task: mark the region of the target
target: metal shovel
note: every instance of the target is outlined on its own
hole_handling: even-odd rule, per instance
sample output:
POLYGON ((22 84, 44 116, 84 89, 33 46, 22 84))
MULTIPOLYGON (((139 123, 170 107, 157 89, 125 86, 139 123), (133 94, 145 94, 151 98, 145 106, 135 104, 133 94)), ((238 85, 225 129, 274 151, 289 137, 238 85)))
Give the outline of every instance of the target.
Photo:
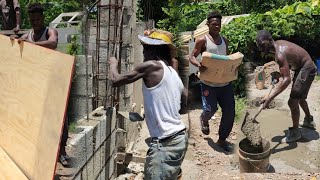
MULTIPOLYGON (((256 121, 256 117, 260 114, 263 108, 263 104, 261 104, 257 113, 251 118, 249 113, 247 111, 244 120, 241 127, 241 131, 245 134, 248 139, 252 144, 253 145, 260 145, 262 139, 261 137, 260 126, 258 121, 256 121)), ((269 91, 266 95, 265 98, 269 97, 269 96, 271 92, 274 87, 275 82, 272 82, 271 87, 269 91)))

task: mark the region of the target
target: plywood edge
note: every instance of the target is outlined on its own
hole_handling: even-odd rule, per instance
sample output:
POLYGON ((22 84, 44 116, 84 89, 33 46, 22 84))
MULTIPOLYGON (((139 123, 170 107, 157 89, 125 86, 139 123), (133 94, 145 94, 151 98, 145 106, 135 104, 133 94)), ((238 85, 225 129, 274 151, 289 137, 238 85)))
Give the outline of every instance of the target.
POLYGON ((27 44, 31 44, 37 46, 42 49, 48 52, 48 53, 53 52, 60 54, 72 56, 68 54, 66 54, 64 53, 56 50, 40 46, 41 45, 37 45, 29 42, 24 41, 23 40, 20 44, 18 42, 18 39, 15 39, 11 40, 9 36, 4 35, 0 34, 0 39, 2 40, 6 40, 11 41, 12 46, 14 46, 14 43, 18 43, 22 51, 23 49, 23 47, 25 43, 27 44))
POLYGON ((53 172, 52 179, 53 180, 54 180, 55 176, 56 169, 57 165, 58 157, 59 159, 60 146, 63 133, 63 130, 66 119, 67 114, 68 104, 69 101, 71 88, 73 78, 72 80, 72 78, 74 73, 75 67, 75 56, 73 60, 72 70, 70 74, 70 78, 69 83, 68 93, 65 106, 64 116, 63 123, 61 127, 60 133, 60 137, 58 149, 56 156, 56 159, 53 172))
POLYGON ((18 167, 12 160, 4 150, 0 147, 0 165, 1 163, 0 170, 0 180, 28 180, 28 179, 22 172, 18 167))

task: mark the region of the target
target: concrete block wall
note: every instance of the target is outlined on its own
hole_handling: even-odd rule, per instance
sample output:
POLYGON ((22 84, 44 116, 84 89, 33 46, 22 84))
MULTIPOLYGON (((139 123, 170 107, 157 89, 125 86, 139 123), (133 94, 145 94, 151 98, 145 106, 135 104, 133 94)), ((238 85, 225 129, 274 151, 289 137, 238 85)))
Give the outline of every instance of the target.
MULTIPOLYGON (((135 29, 131 31, 127 31, 130 32, 130 36, 132 37, 132 42, 130 48, 128 51, 130 50, 130 56, 127 57, 128 60, 126 61, 127 65, 123 65, 124 68, 129 68, 125 70, 131 70, 136 66, 142 63, 144 58, 143 57, 143 48, 138 37, 138 35, 142 35, 145 28, 145 23, 135 23, 135 29)), ((143 104, 142 85, 142 80, 137 80, 139 81, 134 82, 125 92, 123 96, 129 96, 130 94, 130 101, 126 101, 126 99, 123 100, 126 105, 127 111, 131 111, 136 112, 143 116, 143 114, 141 114, 141 108, 143 104), (136 105, 132 108, 133 103, 134 104, 136 105)), ((132 122, 126 119, 124 119, 125 123, 126 135, 126 147, 128 148, 130 144, 135 142, 136 138, 140 131, 140 127, 139 123, 135 122, 132 122)), ((131 149, 127 149, 128 152, 131 149)), ((128 36, 129 32, 126 36, 128 36)))
MULTIPOLYGON (((142 50, 142 46, 141 46, 137 36, 139 34, 143 34, 145 24, 140 24, 138 31, 137 30, 136 19, 137 1, 124 1, 123 26, 122 40, 123 40, 121 52, 121 73, 123 73, 131 70, 138 64, 143 61, 142 50)), ((120 94, 119 111, 135 111, 140 113, 141 103, 142 105, 141 84, 141 80, 139 82, 120 87, 120 94), (132 100, 134 96, 137 101, 137 103, 132 100), (135 102, 136 105, 134 109, 131 108, 135 102)), ((115 40, 114 34, 114 27, 119 25, 117 24, 113 24, 115 16, 113 14, 111 17, 111 27, 108 26, 109 22, 109 10, 106 8, 102 8, 100 12, 106 12, 101 14, 100 19, 100 39, 108 39, 108 35, 110 35, 111 40, 115 40)), ((114 48, 111 41, 108 47, 106 42, 100 44, 99 56, 96 62, 99 60, 99 71, 103 75, 99 76, 104 78, 107 74, 107 58, 108 52, 111 57, 114 48)), ((97 23, 94 19, 89 21, 90 28, 88 29, 89 37, 89 45, 88 43, 89 52, 93 57, 96 49, 97 37, 97 23)), ((104 98, 106 93, 106 83, 101 83, 100 80, 98 91, 99 97, 104 98)), ((115 4, 115 0, 107 1, 102 0, 99 4, 104 5, 111 3, 115 4)), ((113 7, 110 13, 114 12, 113 7)), ((120 10, 118 15, 120 16, 120 10)), ((98 96, 95 93, 94 96, 98 96)), ((124 126, 119 128, 125 128, 124 126)), ((102 103, 98 105, 103 105, 102 103)))
MULTIPOLYGON (((87 43, 89 59, 88 64, 89 76, 86 76, 86 65, 84 57, 77 57, 74 80, 69 103, 73 104, 69 112, 70 115, 74 115, 73 113, 79 111, 84 112, 85 116, 87 110, 86 103, 88 98, 90 111, 89 120, 84 118, 77 121, 77 127, 83 130, 72 138, 71 144, 74 154, 70 155, 77 158, 73 165, 76 168, 75 179, 112 179, 116 177, 116 153, 118 149, 122 149, 127 150, 128 146, 135 141, 139 134, 140 125, 136 122, 132 122, 118 116, 108 114, 102 107, 97 109, 92 112, 93 97, 95 96, 94 89, 92 66, 96 66, 97 60, 100 60, 99 69, 100 73, 107 75, 107 54, 113 50, 112 43, 108 46, 104 43, 100 45, 99 57, 96 57, 97 30, 96 28, 97 24, 95 20, 88 20, 89 26, 87 30, 89 42, 87 43), (88 78, 88 93, 85 83, 88 78), (123 127, 118 126, 123 123, 123 127), (119 131, 117 128, 124 129, 119 131), (85 94, 89 93, 89 97, 85 94)), ((123 41, 121 52, 121 74, 131 70, 143 61, 142 47, 138 38, 138 34, 142 34, 146 26, 144 22, 136 24, 136 1, 124 1, 126 8, 124 12, 123 41)), ((140 113, 143 102, 142 93, 142 81, 140 80, 132 84, 120 87, 120 94, 119 111, 134 111, 140 113), (136 104, 133 109, 133 104, 136 104)), ((105 35, 109 34, 113 35, 113 29, 111 28, 109 33, 107 29, 108 11, 104 11, 106 12, 101 18, 101 27, 100 31, 101 39, 106 39, 105 35)), ((100 81, 99 86, 99 96, 106 94, 106 83, 100 81)), ((105 3, 109 4, 109 0, 105 3)))
POLYGON ((71 87, 69 100, 68 105, 68 117, 70 121, 77 120, 87 115, 87 112, 91 112, 93 110, 92 107, 92 97, 91 97, 93 93, 92 88, 93 88, 92 75, 92 56, 88 56, 87 61, 89 63, 86 63, 86 57, 83 55, 77 55, 76 58, 73 77, 71 87), (88 69, 88 74, 86 74, 86 66, 88 69), (88 84, 88 91, 87 88, 87 82, 88 84))
POLYGON ((117 150, 116 137, 117 133, 116 126, 116 113, 114 109, 106 110, 102 107, 100 107, 93 111, 89 116, 89 120, 82 119, 77 122, 77 127, 82 129, 82 131, 74 136, 71 141, 70 144, 72 151, 71 156, 75 157, 75 161, 73 161, 72 167, 76 169, 74 180, 86 180, 97 179, 99 180, 112 179, 116 177, 116 168, 115 164, 116 156, 116 148, 117 150))

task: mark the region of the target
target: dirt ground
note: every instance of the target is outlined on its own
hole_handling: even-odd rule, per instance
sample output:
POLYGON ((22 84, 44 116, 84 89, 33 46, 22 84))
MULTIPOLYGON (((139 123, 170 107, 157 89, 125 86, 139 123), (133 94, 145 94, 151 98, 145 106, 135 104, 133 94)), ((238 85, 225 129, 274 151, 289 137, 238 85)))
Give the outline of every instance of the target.
MULTIPOLYGON (((295 172, 308 172, 312 173, 316 172, 320 172, 320 160, 319 156, 320 144, 319 138, 320 114, 320 81, 314 81, 311 87, 307 100, 311 114, 314 116, 314 121, 318 127, 317 130, 313 130, 306 128, 301 128, 302 139, 295 143, 285 144, 279 144, 280 141, 285 135, 289 126, 292 126, 291 114, 287 103, 291 89, 291 85, 282 93, 276 97, 270 109, 263 110, 257 118, 260 123, 261 131, 263 137, 270 141, 272 150, 272 154, 270 158, 270 162, 276 172, 286 173, 295 172)), ((262 95, 267 93, 268 89, 260 90, 256 89, 253 83, 251 83, 248 88, 249 100, 254 100, 262 95)), ((251 106, 248 111, 254 114, 257 111, 258 107, 251 106)), ((303 121, 305 114, 300 107, 300 121, 303 121)))
MULTIPOLYGON (((236 122, 230 135, 227 140, 234 144, 234 153, 227 153, 215 144, 218 139, 218 129, 220 121, 220 114, 216 112, 215 119, 209 121, 210 127, 210 135, 203 135, 200 129, 199 117, 201 113, 201 102, 192 101, 189 113, 181 116, 183 121, 187 125, 189 132, 189 146, 184 160, 182 166, 183 176, 183 180, 238 180, 275 179, 284 180, 282 179, 320 180, 320 152, 319 154, 320 146, 319 136, 320 120, 320 81, 315 81, 312 86, 308 99, 310 110, 318 127, 318 130, 313 130, 301 128, 303 139, 295 143, 283 144, 278 143, 285 135, 286 130, 292 125, 290 111, 287 102, 291 88, 290 87, 277 97, 271 104, 270 109, 263 110, 257 118, 260 123, 261 131, 262 136, 270 142, 271 148, 270 165, 271 163, 270 173, 240 173, 239 168, 239 157, 237 156, 238 146, 238 142, 245 137, 240 130, 243 118, 236 122)), ((256 102, 267 93, 268 89, 258 90, 252 82, 248 86, 248 112, 253 115, 258 109, 259 104, 256 102)), ((137 140, 133 148, 134 155, 144 157, 148 149, 149 135, 145 122, 143 122, 140 136, 137 140)), ((132 162, 127 169, 127 173, 119 177, 118 180, 131 179, 140 180, 143 170, 143 164, 140 164, 132 162)), ((65 175, 64 177, 68 176, 71 170, 65 172, 59 163, 56 170, 65 175)), ((304 114, 301 109, 301 120, 303 120, 304 114)))
MULTIPOLYGON (((203 135, 200 129, 199 117, 201 113, 201 106, 200 102, 193 103, 188 114, 182 116, 183 121, 189 128, 190 136, 188 150, 182 165, 183 175, 183 180, 209 180, 244 179, 248 180, 263 179, 298 179, 313 180, 320 179, 319 168, 320 170, 319 149, 319 130, 313 130, 302 128, 303 139, 296 143, 286 144, 280 144, 278 143, 285 135, 284 131, 292 125, 290 113, 287 103, 291 87, 279 95, 271 105, 271 109, 263 110, 257 119, 260 123, 262 136, 271 142, 270 173, 240 173, 239 168, 239 159, 237 155, 238 143, 244 136, 240 129, 243 118, 238 122, 236 122, 230 135, 227 140, 234 144, 235 149, 233 153, 226 153, 215 144, 218 139, 218 130, 220 119, 220 115, 216 113, 216 119, 210 121, 210 135, 203 135)), ((308 100, 311 112, 315 118, 316 125, 320 126, 320 81, 316 81, 312 86, 308 100)), ((254 100, 262 96, 267 93, 268 89, 260 90, 256 89, 252 82, 248 88, 249 97, 248 112, 254 114, 258 109, 257 104, 254 100)), ((136 154, 144 157, 148 148, 146 141, 149 135, 145 123, 134 150, 136 154)), ((301 121, 305 114, 301 112, 301 121)))

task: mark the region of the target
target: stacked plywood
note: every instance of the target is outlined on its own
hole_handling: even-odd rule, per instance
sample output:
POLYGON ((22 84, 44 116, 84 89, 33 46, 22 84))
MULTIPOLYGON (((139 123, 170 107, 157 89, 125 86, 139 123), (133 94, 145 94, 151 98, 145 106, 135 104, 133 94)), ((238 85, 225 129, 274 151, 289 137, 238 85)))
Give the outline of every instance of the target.
POLYGON ((6 36, 0 35, 0 42, 1 46, 0 51, 0 121, 0 160, 1 164, 0 169, 0 179, 8 179, 4 174, 10 174, 9 179, 24 179, 25 177, 31 180, 48 180, 53 178, 57 157, 58 150, 64 119, 74 61, 74 57, 25 42, 18 44, 16 40, 12 41, 6 36))

